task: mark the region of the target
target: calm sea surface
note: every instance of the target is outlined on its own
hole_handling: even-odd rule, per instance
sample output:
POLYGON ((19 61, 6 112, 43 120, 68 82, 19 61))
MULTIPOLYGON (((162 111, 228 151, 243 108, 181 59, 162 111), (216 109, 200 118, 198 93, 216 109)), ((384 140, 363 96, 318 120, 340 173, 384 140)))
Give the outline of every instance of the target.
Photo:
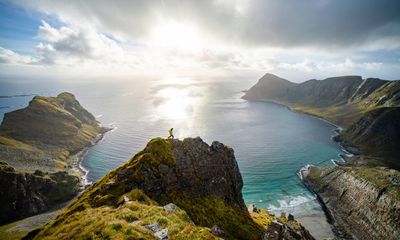
MULTIPOLYGON (((23 94, 55 95, 62 91, 71 91, 86 109, 92 112, 103 125, 114 127, 98 144, 91 148, 82 163, 83 167, 88 170, 87 181, 92 182, 97 180, 114 168, 122 164, 145 146, 149 139, 159 136, 167 136, 167 129, 174 127, 176 137, 181 138, 199 136, 210 144, 214 139, 233 147, 244 181, 243 193, 246 203, 252 203, 278 214, 282 211, 293 213, 296 217, 305 219, 305 225, 318 225, 323 217, 322 211, 314 196, 304 188, 296 174, 301 167, 307 164, 322 165, 332 165, 331 159, 337 159, 341 151, 340 147, 331 140, 335 127, 328 123, 306 115, 294 112, 283 106, 262 102, 249 102, 239 98, 243 95, 241 91, 250 87, 254 82, 241 79, 210 81, 180 78, 169 78, 157 80, 124 82, 77 83, 18 84, 1 83, 0 95, 7 96, 23 94)), ((26 106, 32 96, 20 97, 0 98, 0 120, 4 113, 26 106)), ((329 228, 315 233, 319 237, 331 237, 329 228)), ((328 228, 326 222, 321 225, 321 229, 328 228)))

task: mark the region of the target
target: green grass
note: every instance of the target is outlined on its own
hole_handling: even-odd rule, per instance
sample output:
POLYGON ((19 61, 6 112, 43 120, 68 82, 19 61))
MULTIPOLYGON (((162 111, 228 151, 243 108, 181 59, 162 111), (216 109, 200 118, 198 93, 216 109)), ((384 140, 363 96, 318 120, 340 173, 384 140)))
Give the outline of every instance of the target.
POLYGON ((400 172, 396 170, 392 169, 383 168, 377 167, 372 168, 370 167, 356 167, 349 169, 345 169, 350 173, 357 177, 365 180, 369 182, 373 185, 380 190, 385 189, 385 192, 393 196, 395 199, 400 200, 400 172), (393 179, 397 179, 398 182, 394 182, 393 179))
POLYGON ((117 207, 103 206, 93 208, 89 207, 81 211, 77 211, 62 220, 57 226, 49 225, 35 238, 38 239, 113 239, 153 239, 152 233, 148 231, 143 227, 144 225, 158 223, 161 228, 168 228, 170 239, 200 239, 218 239, 211 234, 208 228, 194 225, 190 220, 190 218, 184 210, 180 210, 171 212, 165 210, 155 202, 149 198, 139 190, 136 189, 124 196, 130 197, 131 203, 123 203, 117 207), (129 223, 139 220, 140 224, 134 225, 129 223))
POLYGON ((338 168, 341 170, 346 172, 361 180, 364 180, 370 183, 379 190, 385 190, 385 192, 389 194, 396 199, 400 201, 400 172, 396 170, 380 167, 327 167, 323 168, 317 167, 311 167, 307 176, 307 180, 316 185, 321 186, 326 183, 324 177, 328 174, 334 171, 338 168))
POLYGON ((159 196, 160 201, 165 202, 172 202, 184 209, 195 223, 202 226, 211 227, 216 224, 222 228, 227 234, 229 239, 260 239, 261 235, 261 230, 263 227, 254 222, 248 212, 234 207, 226 203, 221 199, 212 195, 200 197, 190 197, 181 193, 168 193, 167 195, 159 196))
POLYGON ((28 231, 24 231, 10 230, 17 224, 15 223, 16 222, 1 226, 0 227, 0 239, 5 240, 16 240, 20 239, 26 235, 28 231))

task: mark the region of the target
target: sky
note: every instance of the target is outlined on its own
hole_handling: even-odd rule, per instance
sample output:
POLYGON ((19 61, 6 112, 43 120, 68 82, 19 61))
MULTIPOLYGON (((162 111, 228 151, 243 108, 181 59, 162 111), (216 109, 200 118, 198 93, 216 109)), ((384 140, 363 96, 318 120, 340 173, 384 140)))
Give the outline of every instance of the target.
POLYGON ((309 79, 343 75, 357 75, 387 79, 400 79, 400 0, 310 0, 306 1, 292 0, 188 0, 184 1, 172 0, 117 0, 113 1, 101 0, 92 1, 86 0, 53 1, 47 0, 0 0, 0 79, 71 78, 134 78, 138 76, 227 76, 231 75, 260 76, 268 72, 299 82, 309 79))

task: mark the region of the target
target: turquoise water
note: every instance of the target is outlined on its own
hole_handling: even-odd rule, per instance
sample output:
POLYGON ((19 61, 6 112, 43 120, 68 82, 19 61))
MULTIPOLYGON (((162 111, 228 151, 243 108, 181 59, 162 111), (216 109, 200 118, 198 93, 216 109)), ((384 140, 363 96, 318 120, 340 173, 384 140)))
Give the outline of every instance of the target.
MULTIPOLYGON (((241 79, 220 80, 216 83, 203 80, 174 78, 172 79, 153 80, 145 83, 127 83, 113 84, 105 82, 97 83, 95 87, 91 84, 75 84, 53 85, 44 87, 39 85, 25 86, 27 90, 23 91, 11 84, 6 85, 0 95, 31 93, 51 95, 63 90, 72 91, 86 108, 94 114, 103 125, 115 127, 98 144, 91 148, 82 163, 83 167, 88 170, 87 179, 90 182, 96 181, 108 172, 126 161, 145 146, 149 139, 159 136, 167 136, 167 129, 174 127, 176 136, 180 138, 199 136, 210 144, 214 139, 231 146, 234 150, 244 181, 243 195, 247 203, 253 203, 277 213, 281 211, 290 212, 298 216, 321 213, 321 210, 313 195, 304 188, 296 174, 299 169, 306 164, 323 165, 331 165, 331 159, 337 159, 341 151, 339 146, 331 140, 335 127, 328 123, 307 115, 294 112, 283 106, 262 102, 250 102, 240 99, 243 90, 251 86, 254 82, 241 79)), ((0 114, 24 106, 31 97, 0 98, 0 114)))

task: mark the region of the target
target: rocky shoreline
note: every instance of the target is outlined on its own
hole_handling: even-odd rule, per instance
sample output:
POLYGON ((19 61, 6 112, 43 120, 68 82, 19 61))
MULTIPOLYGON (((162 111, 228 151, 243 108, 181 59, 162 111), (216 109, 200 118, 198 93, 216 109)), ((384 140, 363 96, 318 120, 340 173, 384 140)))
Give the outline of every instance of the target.
POLYGON ((338 166, 333 168, 325 168, 309 167, 307 171, 302 171, 303 181, 305 186, 317 195, 317 198, 323 207, 334 228, 335 233, 342 239, 386 239, 395 240, 400 234, 400 227, 398 224, 400 220, 400 203, 399 199, 400 189, 400 172, 392 169, 382 168, 350 167, 342 167, 338 166))
POLYGON ((352 238, 348 236, 347 232, 344 232, 338 224, 334 217, 332 213, 321 196, 311 185, 306 179, 306 178, 311 167, 314 167, 311 165, 306 165, 306 166, 300 169, 299 172, 299 176, 301 180, 301 181, 306 188, 315 195, 317 200, 321 207, 324 212, 328 222, 331 225, 333 233, 335 234, 335 236, 341 239, 352 239, 352 238))
POLYGON ((91 147, 95 146, 99 142, 104 139, 106 133, 112 130, 114 128, 102 127, 105 130, 96 137, 96 139, 91 142, 91 145, 85 148, 78 153, 73 156, 76 160, 72 165, 70 169, 74 172, 78 172, 80 176, 81 180, 82 188, 83 189, 92 184, 92 183, 87 181, 87 175, 89 171, 82 166, 82 163, 91 147))

